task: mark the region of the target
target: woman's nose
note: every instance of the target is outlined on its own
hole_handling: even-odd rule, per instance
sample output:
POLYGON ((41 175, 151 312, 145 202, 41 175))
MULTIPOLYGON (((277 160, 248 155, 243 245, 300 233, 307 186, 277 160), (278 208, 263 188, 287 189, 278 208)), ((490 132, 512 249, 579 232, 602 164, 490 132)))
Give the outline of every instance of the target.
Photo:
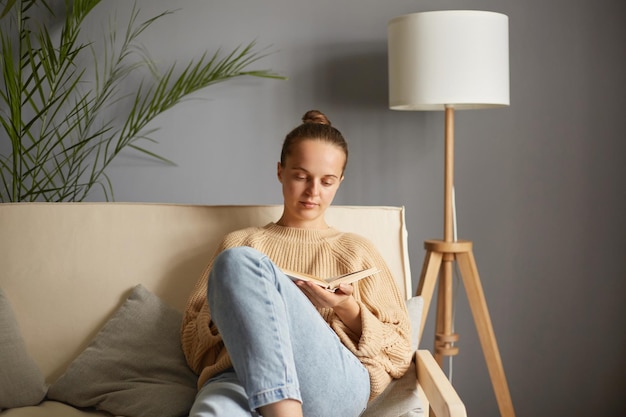
POLYGON ((308 194, 314 196, 318 195, 319 191, 319 184, 315 181, 311 181, 308 183, 307 192, 308 194))

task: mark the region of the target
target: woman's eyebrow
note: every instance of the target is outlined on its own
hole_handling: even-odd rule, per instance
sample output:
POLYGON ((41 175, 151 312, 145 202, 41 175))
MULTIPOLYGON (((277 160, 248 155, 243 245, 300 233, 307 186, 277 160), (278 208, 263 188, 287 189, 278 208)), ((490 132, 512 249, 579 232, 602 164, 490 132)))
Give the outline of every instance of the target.
MULTIPOLYGON (((310 172, 306 169, 302 167, 296 166, 294 166, 290 169, 302 171, 308 174, 310 174, 310 172)), ((329 177, 338 178, 340 177, 334 174, 326 174, 322 176, 325 177, 329 177)))

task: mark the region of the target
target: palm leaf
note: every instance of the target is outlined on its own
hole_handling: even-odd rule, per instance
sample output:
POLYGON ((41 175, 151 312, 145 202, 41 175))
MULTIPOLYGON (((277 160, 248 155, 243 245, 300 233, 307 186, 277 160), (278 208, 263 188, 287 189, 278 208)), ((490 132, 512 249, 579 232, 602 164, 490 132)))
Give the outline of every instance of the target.
POLYGON ((139 40, 141 33, 174 11, 166 11, 143 21, 139 20, 139 10, 134 4, 122 36, 118 37, 116 20, 111 19, 102 57, 98 56, 92 43, 79 41, 82 23, 101 0, 65 0, 65 12, 60 37, 51 36, 45 24, 36 27, 30 17, 32 13, 47 12, 51 19, 56 18, 46 0, 7 0, 0 14, 0 63, 3 81, 0 97, 0 140, 7 139, 10 144, 10 153, 0 155, 0 201, 80 201, 87 197, 94 187, 99 187, 107 200, 114 198, 113 187, 106 170, 114 159, 127 150, 140 153, 160 163, 175 164, 148 147, 156 142, 151 136, 159 127, 147 127, 154 119, 192 94, 213 84, 238 77, 249 76, 279 79, 284 78, 268 70, 248 69, 268 54, 256 50, 255 41, 224 54, 219 50, 211 54, 207 53, 181 66, 174 63, 161 73, 139 40), (134 90, 126 90, 124 80, 139 73, 145 76, 134 90), (120 118, 109 110, 127 108, 120 118), (90 55, 92 65, 83 66, 90 55))

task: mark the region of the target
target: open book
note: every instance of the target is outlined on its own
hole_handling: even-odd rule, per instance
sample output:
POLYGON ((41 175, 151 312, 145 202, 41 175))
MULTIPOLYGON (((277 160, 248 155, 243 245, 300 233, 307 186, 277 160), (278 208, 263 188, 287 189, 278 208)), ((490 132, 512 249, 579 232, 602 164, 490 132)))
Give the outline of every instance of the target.
POLYGON ((373 267, 366 269, 357 271, 333 277, 323 279, 310 275, 283 269, 283 272, 290 278, 295 281, 300 280, 312 282, 328 290, 333 292, 343 283, 349 284, 379 272, 378 268, 373 267))

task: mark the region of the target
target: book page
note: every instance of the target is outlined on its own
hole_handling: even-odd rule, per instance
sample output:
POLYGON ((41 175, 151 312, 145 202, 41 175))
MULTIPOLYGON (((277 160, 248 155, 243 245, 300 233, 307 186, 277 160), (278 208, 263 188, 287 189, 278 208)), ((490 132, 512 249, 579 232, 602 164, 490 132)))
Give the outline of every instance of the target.
POLYGON ((353 272, 329 278, 323 279, 307 274, 287 270, 283 270, 284 273, 293 280, 300 280, 313 282, 322 287, 334 291, 340 284, 344 283, 349 284, 379 272, 379 269, 375 268, 369 268, 367 269, 353 272))

